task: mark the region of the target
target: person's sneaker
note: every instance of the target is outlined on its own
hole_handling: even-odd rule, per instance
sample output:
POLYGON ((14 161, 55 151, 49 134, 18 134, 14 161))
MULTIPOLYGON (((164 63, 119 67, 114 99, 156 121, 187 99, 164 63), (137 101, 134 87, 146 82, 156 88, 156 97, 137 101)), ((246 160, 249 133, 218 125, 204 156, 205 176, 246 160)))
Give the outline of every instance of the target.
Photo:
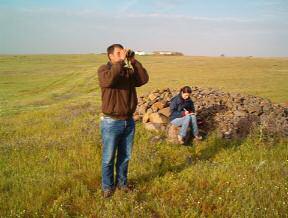
POLYGON ((118 189, 122 191, 127 193, 128 192, 134 191, 133 190, 133 186, 131 185, 126 185, 122 186, 117 186, 118 189))
POLYGON ((103 192, 103 196, 104 198, 108 198, 112 197, 113 193, 114 193, 113 190, 104 190, 103 192))
POLYGON ((197 136, 196 135, 194 139, 198 141, 201 141, 203 139, 202 136, 198 135, 197 136))
POLYGON ((184 140, 182 136, 180 135, 178 135, 178 140, 180 144, 184 144, 184 140))

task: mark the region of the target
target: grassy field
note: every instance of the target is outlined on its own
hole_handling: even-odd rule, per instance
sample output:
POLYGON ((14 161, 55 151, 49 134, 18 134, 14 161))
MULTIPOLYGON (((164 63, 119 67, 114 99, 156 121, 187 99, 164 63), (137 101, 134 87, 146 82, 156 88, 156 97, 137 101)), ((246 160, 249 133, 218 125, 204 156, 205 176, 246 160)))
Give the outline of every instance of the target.
MULTIPOLYGON (((98 66, 107 61, 105 55, 54 55, 0 56, 0 208, 0 217, 81 217, 257 217, 287 217, 288 205, 288 139, 263 138, 257 131, 242 141, 224 141, 216 137, 213 133, 201 143, 188 146, 173 145, 163 141, 153 142, 153 133, 145 131, 139 122, 137 127, 133 153, 128 176, 135 185, 135 190, 128 194, 117 191, 111 199, 102 199, 100 181, 101 177, 101 142, 99 132, 100 92, 97 75, 98 66)), ((139 58, 150 74, 150 83, 138 89, 138 94, 146 93, 154 89, 167 87, 178 88, 184 85, 218 88, 225 91, 246 93, 268 98, 277 103, 288 104, 288 59, 282 58, 160 57, 146 57, 139 58)))

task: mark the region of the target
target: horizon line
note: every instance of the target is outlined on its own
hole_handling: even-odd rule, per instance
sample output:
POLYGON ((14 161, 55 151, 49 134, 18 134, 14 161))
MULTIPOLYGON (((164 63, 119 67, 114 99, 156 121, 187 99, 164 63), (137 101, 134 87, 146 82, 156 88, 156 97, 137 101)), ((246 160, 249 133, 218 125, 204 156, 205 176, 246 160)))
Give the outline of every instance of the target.
MULTIPOLYGON (((261 56, 255 55, 226 55, 222 56, 222 54, 218 55, 213 55, 187 54, 180 52, 184 55, 159 55, 155 54, 141 55, 136 55, 139 56, 163 56, 167 57, 172 56, 177 56, 196 57, 210 57, 229 58, 238 58, 236 57, 243 58, 288 58, 288 54, 287 56, 271 56, 265 55, 261 56)), ((107 53, 105 52, 92 52, 78 53, 75 52, 71 53, 0 53, 0 56, 23 56, 28 55, 32 56, 41 55, 104 55, 107 53)))

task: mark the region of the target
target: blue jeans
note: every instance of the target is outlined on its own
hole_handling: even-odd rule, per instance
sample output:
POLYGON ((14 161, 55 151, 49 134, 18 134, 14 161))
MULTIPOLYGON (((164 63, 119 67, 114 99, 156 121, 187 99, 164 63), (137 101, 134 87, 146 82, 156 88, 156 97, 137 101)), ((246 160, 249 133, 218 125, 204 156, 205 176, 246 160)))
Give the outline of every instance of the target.
POLYGON ((189 115, 189 114, 185 116, 180 118, 176 118, 171 121, 171 125, 172 124, 179 127, 180 125, 181 127, 179 134, 181 136, 184 138, 186 137, 188 128, 192 123, 192 127, 193 135, 196 136, 199 134, 197 122, 197 119, 195 115, 189 115))
POLYGON ((117 120, 109 117, 105 116, 101 117, 101 121, 100 125, 101 131, 103 148, 102 151, 102 190, 112 190, 116 185, 121 186, 126 186, 127 184, 128 163, 131 158, 131 155, 134 137, 135 131, 135 124, 133 119, 125 120, 117 120), (114 184, 114 165, 116 152, 117 150, 116 165, 116 180, 114 184))

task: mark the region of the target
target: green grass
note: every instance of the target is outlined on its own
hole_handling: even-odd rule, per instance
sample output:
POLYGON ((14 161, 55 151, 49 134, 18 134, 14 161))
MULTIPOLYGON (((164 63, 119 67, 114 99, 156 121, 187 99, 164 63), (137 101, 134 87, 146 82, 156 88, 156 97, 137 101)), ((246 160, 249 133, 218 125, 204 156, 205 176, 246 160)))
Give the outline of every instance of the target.
MULTIPOLYGON (((99 131, 100 93, 97 76, 97 69, 100 64, 106 62, 106 57, 97 55, 43 55, 39 56, 0 56, 0 81, 1 105, 0 130, 0 216, 7 217, 72 217, 76 216, 95 217, 254 217, 287 217, 288 205, 288 147, 287 139, 268 138, 264 141, 261 135, 256 132, 242 141, 223 141, 211 133, 207 139, 197 145, 185 146, 171 144, 163 141, 153 142, 154 133, 145 131, 141 124, 137 124, 132 158, 129 168, 129 178, 136 185, 134 191, 128 194, 117 191, 111 199, 103 199, 101 195, 101 141, 99 131)), ((214 87, 229 91, 253 94, 269 98, 278 103, 287 102, 287 75, 288 66, 287 59, 210 58, 200 57, 140 57, 150 74, 150 83, 139 89, 139 93, 145 93, 159 87, 179 87, 186 84, 208 87, 214 87)))
MULTIPOLYGON (((100 96, 100 91, 98 85, 97 70, 100 65, 108 61, 105 55, 92 55, 47 55, 13 56, 0 56, 0 115, 14 114, 23 111, 31 110, 48 107, 53 104, 76 98, 94 99, 99 102, 100 96)), ((186 85, 217 88, 229 92, 237 92, 256 95, 268 98, 277 103, 287 103, 288 99, 288 58, 230 58, 208 57, 187 57, 183 56, 176 57, 146 56, 139 59, 147 69, 150 76, 150 83, 138 89, 139 94, 146 93, 156 88, 166 88, 167 86, 177 88, 186 85)))

